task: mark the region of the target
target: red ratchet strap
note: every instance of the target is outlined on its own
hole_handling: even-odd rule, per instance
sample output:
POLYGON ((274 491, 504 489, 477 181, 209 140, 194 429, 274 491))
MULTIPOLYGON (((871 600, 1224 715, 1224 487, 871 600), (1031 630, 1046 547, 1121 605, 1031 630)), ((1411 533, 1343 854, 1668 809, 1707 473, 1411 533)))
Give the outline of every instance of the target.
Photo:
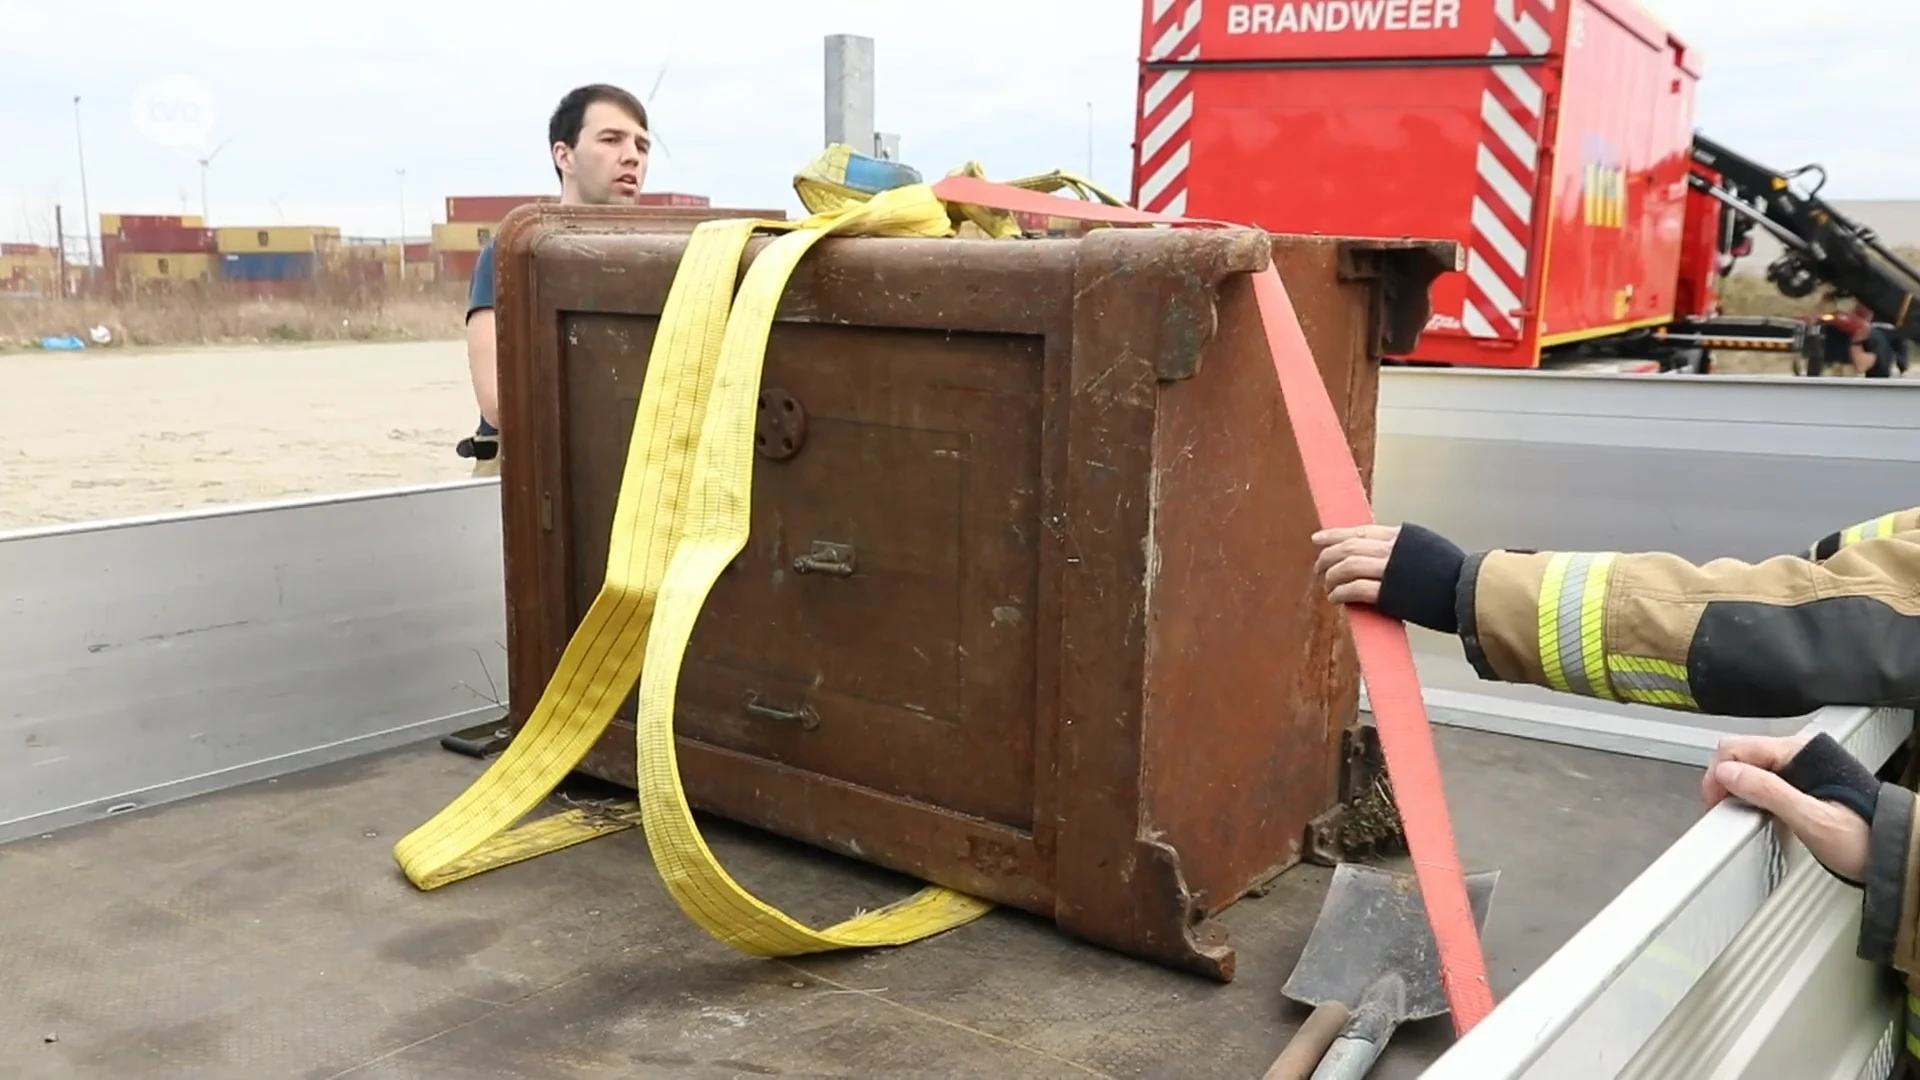
MULTIPOLYGON (((1458 856, 1430 725, 1404 625, 1367 606, 1350 606, 1347 611, 1391 781, 1400 807, 1419 887, 1439 954, 1442 977, 1457 1034, 1464 1034, 1491 1011, 1493 1004, 1485 963, 1458 856)), ((1254 289, 1288 417, 1323 529, 1373 523, 1371 507, 1344 432, 1278 272, 1271 266, 1254 276, 1254 289)), ((1165 215, 1065 198, 970 177, 948 177, 931 185, 938 198, 1001 210, 1111 223, 1237 227, 1227 223, 1165 215)))

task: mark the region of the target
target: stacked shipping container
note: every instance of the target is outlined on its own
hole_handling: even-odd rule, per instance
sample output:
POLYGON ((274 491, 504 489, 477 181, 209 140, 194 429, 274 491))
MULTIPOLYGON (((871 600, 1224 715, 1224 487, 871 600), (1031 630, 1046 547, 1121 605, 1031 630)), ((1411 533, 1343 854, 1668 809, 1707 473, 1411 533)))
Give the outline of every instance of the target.
MULTIPOLYGON (((448 280, 470 281, 478 257, 503 219, 515 208, 529 204, 558 202, 557 196, 450 196, 445 199, 446 223, 434 226, 433 242, 441 278, 448 280)), ((708 196, 685 193, 641 193, 636 200, 638 205, 662 207, 706 207, 712 205, 708 196)))
POLYGON ((436 256, 439 277, 444 280, 465 282, 471 280, 479 254, 489 241, 500 220, 516 207, 528 204, 558 202, 555 196, 510 196, 450 196, 445 199, 446 223, 434 225, 432 243, 436 256))
MULTIPOLYGON (((230 226, 207 228, 200 216, 101 214, 99 221, 107 277, 118 286, 139 288, 219 281, 233 290, 254 295, 290 296, 303 292, 315 280, 337 277, 355 281, 444 279, 461 283, 470 280, 479 254, 491 240, 499 224, 516 206, 559 201, 552 195, 452 196, 445 200, 446 223, 433 225, 431 241, 407 243, 391 240, 343 240, 338 226, 230 226)), ((0 289, 20 287, 13 281, 43 275, 56 285, 58 258, 51 253, 27 255, 23 245, 7 245, 0 255, 0 289), (47 270, 21 271, 27 263, 47 270)), ((707 196, 673 192, 643 193, 637 201, 644 206, 694 208, 711 206, 707 196)))
POLYGON ((406 243, 389 239, 347 239, 337 249, 321 259, 322 272, 336 272, 345 274, 357 281, 401 280, 429 281, 435 278, 434 252, 431 242, 406 243))
POLYGON ((212 275, 213 236, 198 215, 138 215, 102 214, 100 224, 104 269, 116 287, 146 290, 206 282, 212 275))
POLYGON ((225 280, 237 282, 302 281, 314 277, 317 265, 321 258, 332 254, 339 244, 340 230, 335 226, 237 226, 214 229, 215 247, 221 258, 222 275, 225 280))
POLYGON ((59 291, 60 256, 54 247, 25 243, 0 243, 0 291, 55 295, 59 291))

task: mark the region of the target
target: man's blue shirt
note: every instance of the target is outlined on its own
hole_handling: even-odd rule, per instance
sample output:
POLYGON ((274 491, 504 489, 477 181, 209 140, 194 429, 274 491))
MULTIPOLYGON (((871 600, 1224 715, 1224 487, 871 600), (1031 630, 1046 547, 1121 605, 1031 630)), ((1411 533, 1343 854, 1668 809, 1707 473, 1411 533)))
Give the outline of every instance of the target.
POLYGON ((477 259, 471 279, 467 315, 469 319, 475 311, 494 308, 495 292, 494 251, 493 244, 490 239, 483 247, 477 259))
MULTIPOLYGON (((483 247, 476 261, 470 284, 467 317, 468 321, 476 311, 493 309, 495 302, 494 245, 489 239, 483 247)), ((498 436, 498 431, 482 417, 479 422, 477 433, 483 436, 498 436)))

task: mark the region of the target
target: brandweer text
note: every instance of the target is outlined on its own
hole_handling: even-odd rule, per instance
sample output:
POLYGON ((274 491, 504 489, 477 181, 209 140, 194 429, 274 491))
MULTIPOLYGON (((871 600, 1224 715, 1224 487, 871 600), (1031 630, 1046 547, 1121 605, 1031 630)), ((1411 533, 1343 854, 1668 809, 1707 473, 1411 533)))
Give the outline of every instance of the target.
POLYGON ((1422 31, 1458 29, 1460 0, 1302 0, 1288 3, 1233 4, 1227 6, 1227 33, 1231 35, 1301 32, 1392 31, 1422 31))

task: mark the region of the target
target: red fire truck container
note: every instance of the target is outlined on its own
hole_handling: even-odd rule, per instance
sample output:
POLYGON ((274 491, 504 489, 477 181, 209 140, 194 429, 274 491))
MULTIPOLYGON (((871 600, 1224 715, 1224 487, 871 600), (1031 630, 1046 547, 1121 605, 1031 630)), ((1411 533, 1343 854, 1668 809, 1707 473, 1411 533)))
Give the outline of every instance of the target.
POLYGON ((1711 260, 1691 251, 1684 271, 1706 280, 1682 286, 1683 239, 1711 229, 1713 206, 1704 200, 1689 223, 1689 169, 1696 84, 1703 70, 1696 54, 1632 0, 1282 0, 1244 4, 1215 0, 1146 0, 1132 198, 1145 209, 1251 224, 1278 232, 1455 239, 1464 246, 1466 266, 1434 282, 1434 314, 1411 360, 1479 366, 1536 368, 1545 349, 1660 324, 1711 303, 1711 260))

